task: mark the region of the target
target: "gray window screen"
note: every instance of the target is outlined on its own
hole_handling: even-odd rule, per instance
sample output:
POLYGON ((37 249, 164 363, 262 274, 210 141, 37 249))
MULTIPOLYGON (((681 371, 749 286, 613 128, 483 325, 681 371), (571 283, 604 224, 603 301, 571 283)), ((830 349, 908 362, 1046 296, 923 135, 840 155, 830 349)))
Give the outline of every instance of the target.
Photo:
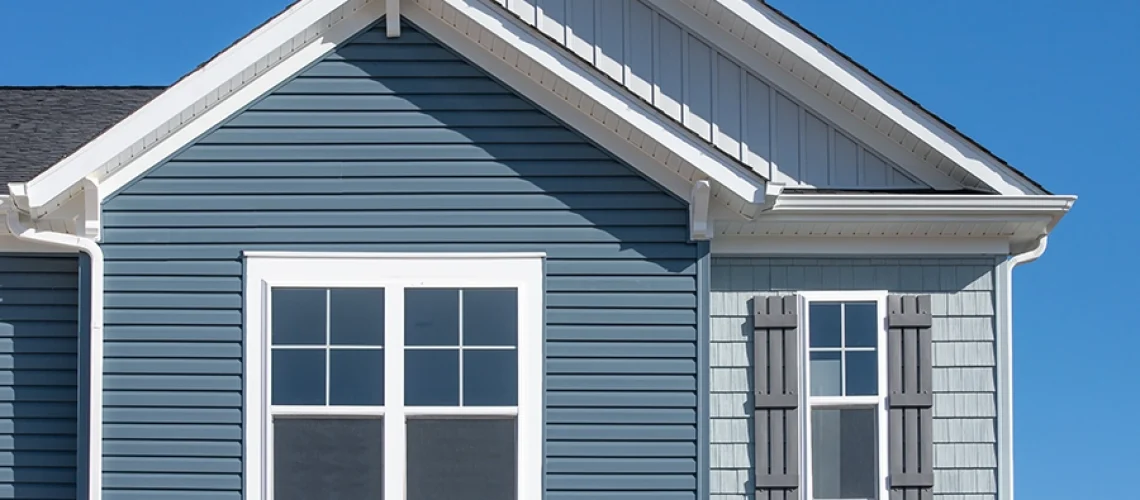
POLYGON ((316 418, 277 418, 274 423, 274 500, 366 500, 383 498, 383 419, 316 418))
POLYGON ((516 421, 512 419, 470 418, 410 418, 407 422, 407 500, 457 500, 462 499, 517 500, 516 459, 516 421))

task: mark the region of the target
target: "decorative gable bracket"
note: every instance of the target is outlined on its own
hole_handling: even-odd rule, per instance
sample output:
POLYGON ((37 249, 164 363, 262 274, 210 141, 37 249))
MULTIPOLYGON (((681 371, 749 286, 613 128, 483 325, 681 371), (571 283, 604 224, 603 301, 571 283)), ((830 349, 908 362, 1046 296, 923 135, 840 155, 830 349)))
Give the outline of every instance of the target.
POLYGON ((693 185, 689 208, 690 216, 690 239, 695 241, 712 239, 715 227, 710 217, 709 204, 711 196, 711 185, 709 180, 705 179, 701 179, 696 181, 693 185))

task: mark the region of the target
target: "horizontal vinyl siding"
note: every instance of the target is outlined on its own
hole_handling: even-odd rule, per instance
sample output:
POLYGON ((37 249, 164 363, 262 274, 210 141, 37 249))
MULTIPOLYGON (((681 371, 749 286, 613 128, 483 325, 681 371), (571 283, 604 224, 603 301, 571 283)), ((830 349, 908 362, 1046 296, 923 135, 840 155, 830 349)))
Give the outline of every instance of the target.
POLYGON ((0 255, 0 498, 58 500, 77 498, 78 400, 78 303, 79 265, 77 256, 40 254, 0 255))
POLYGON ((651 3, 638 0, 495 0, 504 8, 590 65, 712 145, 769 178, 790 187, 841 188, 911 188, 923 186, 900 168, 826 121, 692 31, 658 11, 651 3))
POLYGON ((894 293, 931 294, 933 321, 935 497, 944 500, 993 500, 996 495, 996 414, 994 272, 997 261, 992 258, 953 259, 949 258, 839 259, 713 258, 711 279, 710 426, 711 493, 714 500, 742 500, 754 498, 752 483, 751 401, 751 302, 756 295, 785 294, 810 290, 888 290, 894 293))
POLYGON ((367 32, 107 201, 104 208, 106 268, 105 492, 107 500, 152 498, 231 499, 240 497, 242 397, 242 250, 338 251, 547 251, 546 499, 565 500, 588 498, 686 500, 695 498, 697 446, 697 246, 687 242, 687 210, 683 204, 420 33, 406 26, 401 37, 389 40, 381 30, 367 32))

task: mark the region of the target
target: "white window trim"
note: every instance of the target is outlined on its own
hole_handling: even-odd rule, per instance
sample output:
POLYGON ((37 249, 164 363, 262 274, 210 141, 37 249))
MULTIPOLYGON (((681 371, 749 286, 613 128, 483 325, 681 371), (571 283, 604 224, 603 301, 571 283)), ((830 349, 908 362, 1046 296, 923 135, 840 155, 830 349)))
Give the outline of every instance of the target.
POLYGON ((802 410, 800 423, 802 428, 800 448, 803 499, 813 499, 811 440, 811 408, 816 407, 842 408, 847 407, 877 407, 877 455, 878 499, 885 500, 889 498, 888 470, 889 464, 887 396, 888 392, 886 314, 888 291, 800 291, 800 353, 800 389, 802 410), (814 302, 873 302, 877 304, 879 318, 877 335, 878 373, 878 396, 843 396, 811 397, 810 392, 810 365, 809 361, 810 323, 809 305, 814 302))
POLYGON ((244 298, 245 326, 244 491, 245 498, 272 498, 272 475, 269 388, 268 292, 272 287, 291 286, 340 287, 381 287, 385 289, 385 405, 381 407, 312 407, 274 406, 273 415, 348 416, 384 416, 384 498, 404 498, 406 484, 406 420, 408 416, 516 415, 518 498, 540 498, 543 479, 543 440, 544 278, 545 253, 466 254, 352 253, 245 252, 244 298), (520 328, 518 338, 518 407, 410 408, 403 407, 403 337, 403 288, 404 287, 512 287, 518 289, 520 328))

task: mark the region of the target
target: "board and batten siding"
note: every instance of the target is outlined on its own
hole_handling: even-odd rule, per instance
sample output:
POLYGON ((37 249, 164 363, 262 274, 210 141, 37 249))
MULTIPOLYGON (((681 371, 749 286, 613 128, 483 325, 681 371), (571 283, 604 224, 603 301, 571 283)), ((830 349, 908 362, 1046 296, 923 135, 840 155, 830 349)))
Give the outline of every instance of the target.
POLYGON ((77 451, 81 448, 77 431, 80 424, 78 388, 79 350, 79 258, 74 254, 0 254, 0 498, 59 500, 77 498, 78 460, 77 451))
POLYGON ((702 246, 688 242, 686 205, 408 24, 399 38, 388 39, 381 27, 361 34, 105 202, 103 246, 106 258, 105 500, 168 498, 224 500, 240 498, 242 479, 242 250, 442 252, 544 251, 548 254, 546 286, 546 496, 547 500, 616 499, 692 500, 698 496, 697 271, 702 246))
POLYGON ((897 166, 844 133, 687 28, 640 0, 495 0, 502 7, 711 144, 770 179, 797 188, 914 188, 923 186, 897 166))
POLYGON ((752 335, 751 300, 758 295, 784 295, 807 290, 887 290, 893 293, 931 294, 933 319, 935 496, 942 500, 994 500, 997 490, 994 271, 999 261, 992 257, 960 258, 883 258, 869 259, 829 258, 719 258, 712 260, 710 310, 710 431, 711 499, 716 500, 753 500, 751 422, 751 348, 752 335))

